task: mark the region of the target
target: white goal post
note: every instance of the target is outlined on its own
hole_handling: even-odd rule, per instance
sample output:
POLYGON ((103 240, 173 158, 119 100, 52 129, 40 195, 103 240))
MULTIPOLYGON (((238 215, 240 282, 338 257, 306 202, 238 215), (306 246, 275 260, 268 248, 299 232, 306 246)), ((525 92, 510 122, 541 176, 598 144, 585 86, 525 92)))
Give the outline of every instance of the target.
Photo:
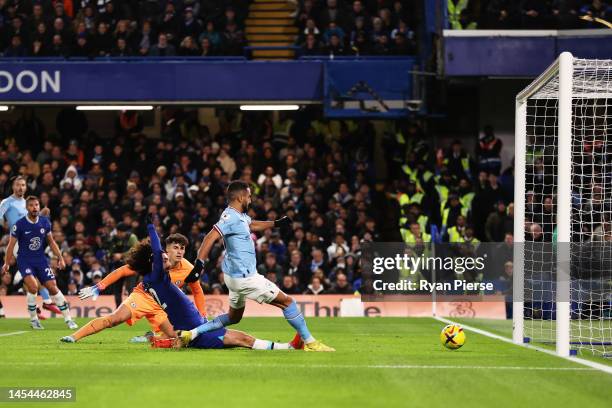
POLYGON ((513 300, 513 339, 514 343, 537 342, 555 344, 558 355, 568 356, 574 352, 586 352, 605 357, 612 357, 612 78, 612 60, 588 60, 575 58, 565 51, 552 65, 516 97, 515 136, 515 198, 513 300))

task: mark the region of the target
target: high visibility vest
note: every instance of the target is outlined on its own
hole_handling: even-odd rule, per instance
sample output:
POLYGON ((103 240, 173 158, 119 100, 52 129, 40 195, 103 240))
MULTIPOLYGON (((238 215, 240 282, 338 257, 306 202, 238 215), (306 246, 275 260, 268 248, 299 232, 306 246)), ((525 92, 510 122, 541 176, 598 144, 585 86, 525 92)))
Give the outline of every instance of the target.
POLYGON ((480 243, 480 242, 477 238, 473 237, 472 238, 470 241, 466 240, 464 236, 461 236, 460 240, 456 242, 461 243, 468 243, 473 245, 474 249, 477 249, 480 243))
POLYGON ((459 198, 460 203, 461 201, 462 206, 468 209, 469 210, 471 210, 472 202, 474 198, 475 194, 474 192, 471 192, 466 194, 459 198))
MULTIPOLYGON (((445 208, 443 212, 442 219, 442 225, 445 226, 447 225, 448 217, 450 212, 450 208, 445 208)), ((465 217, 467 217, 468 211, 468 209, 464 207, 461 207, 460 214, 464 216, 465 217)))
POLYGON ((445 186, 440 184, 436 184, 435 188, 439 195, 440 203, 441 207, 441 211, 443 211, 447 200, 448 199, 449 191, 448 187, 445 186))
MULTIPOLYGON (((469 154, 460 159, 461 164, 462 168, 466 174, 470 175, 470 158, 469 154)), ((447 166, 449 162, 450 161, 448 157, 443 159, 443 164, 447 166)))
POLYGON ((451 28, 460 30, 463 29, 460 20, 461 12, 466 8, 468 4, 468 0, 459 0, 456 5, 452 0, 448 0, 448 15, 449 23, 451 28))
MULTIPOLYGON (((407 244, 415 244, 416 242, 416 238, 409 229, 403 228, 400 231, 403 241, 407 244)), ((426 243, 431 242, 431 235, 424 232, 421 232, 421 237, 423 242, 426 243)))
POLYGON ((283 121, 282 122, 280 121, 274 124, 273 129, 273 133, 276 135, 283 135, 288 137, 289 136, 290 130, 294 122, 293 120, 289 119, 283 121))
POLYGON ((460 232, 457 226, 453 226, 447 230, 447 233, 449 238, 449 242, 452 243, 456 243, 463 239, 463 228, 460 232))
POLYGON ((418 225, 419 224, 421 231, 427 231, 428 216, 424 215, 420 215, 417 220, 418 225))
MULTIPOLYGON (((417 222, 422 230, 420 231, 427 231, 428 216, 420 214, 417 220, 417 222)), ((403 228, 406 224, 408 222, 408 218, 407 216, 403 216, 399 218, 399 226, 403 228)))

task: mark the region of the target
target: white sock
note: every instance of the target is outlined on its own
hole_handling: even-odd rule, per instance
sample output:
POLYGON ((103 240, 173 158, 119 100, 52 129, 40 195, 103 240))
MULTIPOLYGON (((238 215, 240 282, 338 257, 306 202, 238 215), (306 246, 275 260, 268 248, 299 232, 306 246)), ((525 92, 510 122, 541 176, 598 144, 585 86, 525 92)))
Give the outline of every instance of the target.
POLYGON ((192 340, 196 338, 196 336, 197 338, 199 334, 197 330, 198 329, 193 329, 189 331, 191 332, 191 338, 192 340))
POLYGON ((69 308, 64 296, 60 290, 56 295, 51 296, 51 297, 53 301, 61 311, 65 321, 69 321, 72 320, 69 308))
POLYGON ((293 348, 287 343, 277 343, 266 340, 255 339, 252 349, 257 350, 287 350, 293 348))
POLYGON ((28 291, 26 295, 27 305, 28 311, 30 316, 30 320, 38 320, 38 318, 36 310, 36 294, 33 294, 29 292, 28 291))
POLYGON ((265 340, 255 339, 252 349, 257 350, 268 350, 272 349, 272 342, 265 340))
POLYGON ((273 349, 276 350, 286 350, 293 349, 293 347, 288 343, 278 343, 274 342, 273 345, 273 349))
POLYGON ((5 314, 3 307, 0 307, 0 316, 6 315, 5 314))

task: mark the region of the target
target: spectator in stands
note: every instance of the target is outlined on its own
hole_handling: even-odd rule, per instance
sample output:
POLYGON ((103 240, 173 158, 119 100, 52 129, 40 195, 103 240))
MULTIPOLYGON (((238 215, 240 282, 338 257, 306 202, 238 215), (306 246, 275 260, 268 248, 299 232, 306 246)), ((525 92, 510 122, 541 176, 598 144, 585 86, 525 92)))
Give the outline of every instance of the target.
POLYGON ((142 22, 142 26, 138 33, 133 34, 130 36, 130 40, 132 49, 137 51, 137 55, 144 56, 148 55, 149 51, 153 46, 155 41, 154 39, 155 37, 153 32, 151 23, 148 19, 142 22))
POLYGON ((165 33, 161 33, 158 37, 158 43, 151 47, 149 54, 151 56, 161 57, 166 56, 172 56, 176 55, 176 51, 174 46, 168 42, 168 37, 165 33))
POLYGON ((28 52, 25 46, 23 45, 21 37, 18 35, 13 35, 11 39, 11 43, 9 47, 4 51, 4 57, 23 57, 28 55, 28 52))
POLYGON ((321 55, 322 53, 315 35, 313 34, 309 34, 306 36, 306 40, 301 49, 301 55, 308 56, 312 56, 321 55))
POLYGON ((325 290, 324 286, 323 286, 320 278, 315 276, 311 279, 311 283, 309 284, 308 284, 307 288, 304 292, 304 294, 309 295, 317 295, 322 294, 325 290))
POLYGON ((175 42, 180 29, 180 21, 176 11, 174 2, 167 2, 165 8, 165 9, 158 27, 160 32, 165 33, 167 42, 175 42))
POLYGON ((50 46, 49 51, 47 55, 55 57, 68 57, 70 54, 70 50, 64 43, 61 35, 55 34, 52 38, 52 42, 50 46))
POLYGON ((185 38, 185 37, 198 38, 202 31, 202 28, 199 23, 194 16, 193 9, 192 7, 186 7, 184 10, 184 15, 182 24, 180 28, 180 37, 185 38))
POLYGON ((127 40, 123 37, 118 37, 120 38, 117 38, 115 47, 111 50, 111 56, 120 57, 128 57, 133 55, 133 53, 131 49, 127 44, 127 40))
POLYGON ((510 29, 517 28, 518 24, 516 20, 518 16, 517 2, 510 0, 489 0, 483 11, 483 21, 480 28, 493 29, 510 29))
POLYGON ((284 293, 292 295, 293 294, 300 294, 301 292, 295 282, 294 277, 287 275, 285 276, 284 276, 282 280, 282 285, 281 283, 280 288, 284 293))
POLYGON ((218 51, 222 44, 222 36, 215 30, 215 26, 212 20, 206 23, 206 27, 205 31, 201 33, 199 37, 200 43, 203 38, 207 38, 210 42, 213 50, 217 50, 218 51))
MULTIPOLYGON (((601 0, 593 0, 589 2, 591 4, 583 5, 580 9, 579 14, 588 16, 592 18, 597 18, 602 20, 609 21, 612 14, 612 6, 608 5, 607 1, 601 0)), ((589 28, 603 27, 603 25, 595 21, 589 21, 585 25, 589 28)))
POLYGON ((77 36, 77 41, 75 46, 71 54, 76 57, 89 57, 93 56, 93 50, 86 34, 81 34, 77 36))
POLYGON ((260 264, 257 268, 258 269, 258 273, 267 277, 270 274, 274 274, 275 278, 270 280, 277 282, 282 281, 283 273, 282 268, 277 262, 276 254, 270 252, 266 254, 264 263, 260 264))
POLYGON ((327 45, 323 50, 323 54, 332 56, 340 56, 347 55, 343 45, 342 41, 338 35, 334 33, 329 38, 327 45))
POLYGON ((191 36, 187 36, 182 39, 177 55, 184 56, 197 56, 201 53, 191 36))
POLYGON ((341 27, 345 27, 344 15, 342 10, 338 6, 338 0, 327 0, 327 7, 317 16, 319 21, 323 27, 329 27, 330 23, 334 22, 336 26, 341 27))
POLYGON ((501 168, 501 160, 500 153, 503 145, 501 140, 495 136, 493 127, 489 125, 484 127, 484 131, 477 146, 476 153, 479 165, 479 170, 489 172, 495 175, 499 175, 501 168))
POLYGON ((328 292, 328 293, 339 294, 352 294, 353 290, 351 285, 348 281, 347 276, 343 273, 338 273, 336 276, 336 280, 328 292))
POLYGON ((313 35, 317 41, 321 38, 321 33, 319 29, 316 25, 316 21, 312 18, 310 18, 306 20, 306 22, 305 27, 300 34, 297 41, 303 43, 306 39, 308 35, 313 35))
POLYGON ((332 41, 332 37, 334 36, 338 37, 339 44, 344 43, 345 32, 341 27, 337 25, 335 21, 333 21, 328 24, 327 28, 323 34, 322 39, 329 47, 332 41))
POLYGON ((200 56, 206 57, 215 56, 216 52, 209 38, 207 37, 203 37, 200 42, 200 47, 201 51, 200 56))
POLYGON ((540 29, 547 28, 546 25, 548 17, 549 17, 545 2, 538 0, 523 0, 520 7, 521 23, 521 27, 525 29, 540 29))
POLYGON ((96 56, 109 56, 111 51, 113 47, 113 38, 109 30, 109 25, 103 22, 100 22, 97 27, 97 30, 93 38, 92 45, 96 56))
POLYGON ((234 56, 242 55, 242 49, 245 43, 244 34, 242 30, 241 31, 235 21, 230 21, 225 25, 225 29, 223 33, 224 41, 224 54, 234 56))
POLYGON ((513 232, 507 229, 511 223, 508 219, 506 204, 503 200, 499 200, 495 206, 495 211, 488 215, 485 226, 486 238, 488 242, 501 242, 506 234, 507 233, 513 232))

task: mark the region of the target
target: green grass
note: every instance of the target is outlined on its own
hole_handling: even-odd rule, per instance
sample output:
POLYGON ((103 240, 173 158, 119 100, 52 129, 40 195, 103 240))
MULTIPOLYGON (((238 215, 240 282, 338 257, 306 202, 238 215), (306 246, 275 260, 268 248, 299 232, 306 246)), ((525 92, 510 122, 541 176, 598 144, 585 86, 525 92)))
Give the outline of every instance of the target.
MULTIPOLYGON (((429 318, 347 318, 343 319, 311 318, 308 323, 314 334, 337 349, 337 353, 306 353, 299 351, 205 350, 152 350, 147 345, 127 343, 129 338, 145 331, 148 327, 142 323, 133 328, 123 325, 72 345, 59 343, 58 338, 69 333, 61 320, 45 321, 46 331, 30 331, 26 320, 0 320, 0 334, 25 330, 24 334, 0 337, 0 386, 75 386, 77 391, 77 402, 62 404, 69 407, 242 407, 246 408, 278 406, 299 407, 435 407, 464 406, 472 407, 561 406, 609 407, 612 376, 559 358, 468 332, 465 347, 455 351, 445 350, 438 340, 443 324, 429 318)), ((282 318, 246 318, 236 327, 260 338, 286 341, 293 335, 282 318)))
MULTIPOLYGON (((556 326, 554 321, 531 321, 525 320, 525 335, 532 338, 532 344, 536 346, 553 350, 555 349, 556 326)), ((512 338, 512 320, 501 319, 465 318, 454 318, 456 322, 484 330, 508 338, 512 338)), ((586 321, 571 321, 571 327, 572 331, 571 336, 572 341, 576 341, 580 338, 584 338, 590 335, 595 336, 599 341, 604 336, 609 339, 609 334, 612 330, 609 320, 603 323, 596 321, 591 325, 586 321)), ((603 356, 610 354, 610 346, 591 346, 587 344, 580 346, 574 345, 569 346, 573 349, 577 351, 579 357, 602 364, 612 366, 612 359, 603 356)))

